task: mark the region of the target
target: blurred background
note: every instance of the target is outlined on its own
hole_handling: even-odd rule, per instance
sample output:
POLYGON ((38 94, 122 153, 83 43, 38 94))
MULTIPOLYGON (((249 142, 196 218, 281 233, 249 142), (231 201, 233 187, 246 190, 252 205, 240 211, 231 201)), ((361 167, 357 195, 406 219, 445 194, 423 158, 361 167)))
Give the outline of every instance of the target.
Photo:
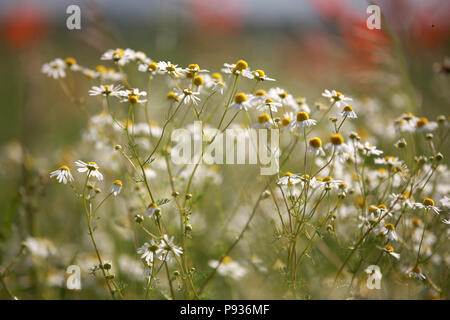
MULTIPOLYGON (((46 224, 52 226, 51 222, 29 218, 36 214, 46 215, 42 204, 54 201, 57 193, 46 193, 40 182, 48 180, 48 173, 58 161, 40 166, 38 159, 79 140, 81 128, 86 124, 86 117, 71 106, 55 81, 40 73, 41 65, 57 57, 75 57, 80 65, 93 68, 98 64, 101 54, 110 48, 127 47, 143 51, 155 61, 168 60, 184 66, 194 62, 211 71, 219 71, 224 62, 232 63, 241 58, 247 60, 253 69, 263 68, 269 76, 278 79, 276 85, 303 96, 312 104, 324 89, 337 89, 355 98, 376 97, 383 108, 397 110, 393 113, 396 117, 406 110, 433 119, 439 114, 448 113, 450 94, 447 75, 450 67, 444 64, 445 57, 450 55, 450 1, 434 0, 381 0, 372 2, 382 7, 382 30, 368 30, 366 26, 368 2, 360 0, 92 0, 0 0, 0 95, 1 99, 0 146, 3 158, 0 169, 0 246, 5 249, 6 240, 14 231, 14 221, 27 228, 17 230, 19 239, 27 234, 42 234, 46 224), (66 26, 66 7, 75 3, 81 7, 81 30, 68 30, 66 26)), ((87 85, 75 83, 80 96, 86 96, 87 85)))

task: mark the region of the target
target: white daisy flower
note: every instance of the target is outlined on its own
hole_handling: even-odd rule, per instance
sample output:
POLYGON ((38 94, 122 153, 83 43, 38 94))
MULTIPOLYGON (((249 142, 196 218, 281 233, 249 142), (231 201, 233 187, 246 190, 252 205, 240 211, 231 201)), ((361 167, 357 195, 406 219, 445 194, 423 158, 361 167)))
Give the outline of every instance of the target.
POLYGON ((344 139, 342 135, 338 133, 336 133, 331 136, 330 140, 332 148, 336 151, 334 152, 339 152, 344 153, 348 151, 349 147, 344 143, 344 139))
POLYGON ((313 153, 317 156, 317 155, 321 156, 325 156, 325 153, 322 147, 322 143, 321 139, 317 137, 314 137, 309 140, 308 151, 312 152, 313 153))
POLYGON ((419 119, 418 119, 416 123, 416 131, 421 132, 429 132, 433 131, 438 128, 438 126, 437 122, 432 121, 430 122, 427 118, 423 117, 419 119))
POLYGON ((415 208, 419 208, 427 210, 431 210, 435 212, 437 214, 439 214, 440 210, 435 205, 434 207, 434 203, 433 199, 429 198, 425 198, 422 203, 415 203, 414 206, 415 208))
POLYGON ((265 113, 263 113, 258 116, 258 122, 253 125, 253 128, 269 128, 273 127, 273 122, 269 114, 265 113))
POLYGON ((267 98, 262 104, 259 104, 259 106, 257 108, 258 111, 265 111, 266 109, 271 111, 272 112, 276 112, 278 111, 278 107, 281 107, 282 105, 281 103, 273 101, 275 100, 271 98, 267 98))
POLYGON ((127 90, 129 89, 126 90, 122 90, 117 93, 117 96, 122 97, 121 102, 136 103, 144 103, 148 100, 146 99, 141 99, 141 97, 145 97, 148 93, 144 91, 140 91, 139 89, 135 89, 127 90))
POLYGON ((111 193, 113 193, 115 197, 116 196, 120 193, 121 190, 123 185, 121 180, 115 180, 112 185, 111 189, 111 193))
POLYGON ((193 92, 190 88, 186 88, 181 91, 174 89, 175 92, 180 96, 184 96, 184 103, 191 103, 191 101, 194 105, 198 105, 198 101, 200 101, 200 99, 201 98, 197 97, 200 93, 201 92, 193 92))
POLYGON ((239 93, 235 95, 234 102, 229 106, 232 108, 239 110, 239 111, 243 109, 246 110, 248 110, 251 106, 251 104, 249 103, 247 95, 244 93, 239 93))
POLYGON ((413 268, 407 272, 407 273, 409 277, 421 280, 425 280, 426 278, 424 274, 422 272, 419 267, 415 267, 413 268))
POLYGON ((64 165, 59 168, 59 169, 54 171, 50 173, 50 178, 56 177, 57 181, 60 183, 68 184, 67 183, 67 182, 71 182, 74 180, 69 168, 66 166, 64 165))
POLYGON ((378 156, 384 153, 383 152, 383 151, 376 148, 377 147, 372 145, 368 142, 363 143, 365 144, 358 143, 358 147, 365 155, 369 156, 373 155, 378 156))
POLYGON ((267 76, 263 70, 259 69, 254 71, 253 70, 253 75, 256 80, 261 81, 276 81, 275 79, 267 77, 267 76))
POLYGON ((297 106, 296 110, 299 111, 303 111, 309 113, 311 112, 311 110, 309 106, 306 102, 306 98, 302 97, 298 97, 296 100, 297 106))
POLYGON ((222 260, 220 264, 219 265, 219 261, 215 260, 209 260, 208 265, 212 268, 217 268, 217 272, 221 275, 230 277, 236 280, 241 279, 247 272, 247 270, 238 263, 232 260, 230 256, 225 256, 222 260))
POLYGON ((119 91, 122 87, 123 86, 111 84, 113 85, 107 85, 93 86, 89 91, 89 95, 94 96, 98 95, 107 96, 117 96, 119 93, 119 91))
POLYGON ((247 78, 252 79, 254 78, 254 75, 248 69, 248 64, 247 62, 243 60, 239 60, 236 64, 232 64, 224 63, 224 68, 222 68, 222 72, 229 74, 240 75, 247 78))
POLYGON ((161 211, 157 204, 156 203, 152 203, 150 204, 149 204, 145 212, 146 214, 149 218, 153 217, 154 214, 158 215, 161 211))
POLYGON ((346 105, 347 100, 348 101, 352 101, 352 98, 346 97, 340 92, 334 91, 336 90, 328 91, 330 90, 325 90, 322 94, 323 97, 329 98, 330 103, 331 102, 334 102, 338 108, 342 106, 342 105, 346 105))
POLYGON ((158 67, 161 72, 161 73, 170 75, 171 76, 177 78, 181 77, 182 73, 183 73, 183 69, 177 65, 172 64, 170 61, 161 61, 157 63, 157 65, 158 67))
POLYGON ((376 247, 378 248, 384 252, 392 256, 397 259, 400 259, 400 254, 395 252, 393 247, 391 245, 387 244, 383 247, 379 246, 376 247))
POLYGON ((386 156, 383 158, 376 158, 374 161, 375 164, 380 164, 392 166, 400 166, 404 163, 401 161, 396 157, 390 156, 386 156))
POLYGON ((213 93, 214 92, 218 92, 222 95, 223 95, 225 87, 225 84, 223 82, 219 81, 217 82, 216 82, 212 88, 213 93))
POLYGON ((284 129, 292 129, 292 127, 290 125, 291 123, 294 119, 294 113, 292 112, 286 112, 281 119, 281 128, 284 129))
POLYGON ((299 131, 305 127, 310 127, 316 125, 317 121, 316 120, 310 119, 308 113, 301 111, 302 112, 298 112, 296 116, 296 120, 291 122, 291 128, 296 129, 299 131))
POLYGON ((353 109, 350 105, 346 105, 343 110, 343 111, 339 113, 340 116, 350 118, 357 118, 357 116, 353 109))
POLYGON ((145 242, 142 246, 137 249, 137 253, 141 255, 141 259, 145 261, 147 265, 148 266, 152 266, 155 259, 155 258, 162 259, 163 251, 164 250, 160 249, 158 243, 154 240, 152 239, 150 243, 145 242))
POLYGON ((86 163, 80 160, 75 161, 75 163, 79 168, 78 167, 78 172, 82 173, 86 171, 89 177, 92 176, 96 178, 100 181, 104 180, 103 179, 103 175, 99 172, 99 166, 94 162, 90 162, 86 163))
POLYGON ((396 231, 395 232, 395 227, 393 224, 389 223, 381 227, 378 231, 378 233, 390 240, 394 241, 398 241, 398 237, 396 231))
POLYGON ((147 63, 143 63, 139 64, 138 69, 139 72, 145 72, 151 74, 160 74, 161 72, 159 69, 158 64, 155 62, 151 62, 147 63))
POLYGON ((41 72, 55 79, 64 78, 66 75, 66 71, 65 73, 66 66, 65 62, 62 59, 58 58, 56 59, 43 65, 41 69, 41 72))
POLYGON ((163 237, 160 242, 159 246, 161 249, 162 250, 169 254, 168 257, 169 258, 170 257, 170 253, 176 255, 174 256, 179 256, 183 254, 183 250, 182 248, 175 245, 174 244, 174 237, 169 238, 167 234, 164 234, 163 237))
POLYGON ((299 175, 291 173, 292 172, 286 172, 284 176, 278 179, 277 184, 280 185, 294 185, 299 183, 302 182, 302 181, 299 175))
POLYGON ((123 66, 130 62, 130 61, 134 60, 134 50, 130 49, 124 49, 118 48, 116 49, 110 49, 105 52, 101 57, 101 60, 110 60, 116 63, 121 66, 123 66))

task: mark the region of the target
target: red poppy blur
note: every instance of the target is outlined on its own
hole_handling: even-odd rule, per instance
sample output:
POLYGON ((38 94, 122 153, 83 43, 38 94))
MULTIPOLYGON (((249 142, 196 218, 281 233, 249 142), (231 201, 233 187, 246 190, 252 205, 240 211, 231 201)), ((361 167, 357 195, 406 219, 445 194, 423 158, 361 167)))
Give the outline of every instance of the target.
POLYGON ((2 37, 8 46, 12 48, 20 48, 34 44, 42 39, 46 32, 47 28, 45 17, 39 9, 32 5, 22 3, 21 5, 17 4, 7 9, 3 16, 1 23, 1 31, 2 37))

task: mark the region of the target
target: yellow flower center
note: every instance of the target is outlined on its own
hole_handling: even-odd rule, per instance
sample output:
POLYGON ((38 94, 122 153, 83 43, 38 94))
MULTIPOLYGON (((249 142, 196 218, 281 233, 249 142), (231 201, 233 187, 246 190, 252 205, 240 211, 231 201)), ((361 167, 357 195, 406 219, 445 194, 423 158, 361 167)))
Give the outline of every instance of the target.
POLYGON ((64 170, 70 172, 70 169, 67 167, 69 166, 63 165, 58 169, 60 170, 64 170))
POLYGON ((232 258, 228 256, 226 256, 222 259, 222 263, 227 264, 231 262, 232 262, 232 258))
POLYGON ((98 65, 95 69, 95 71, 103 73, 106 72, 106 67, 102 65, 98 65))
POLYGON ((116 180, 112 183, 119 186, 122 186, 122 181, 120 180, 116 180))
POLYGON ((297 104, 299 105, 303 105, 305 102, 303 97, 298 97, 297 100, 297 104))
POLYGON ((416 124, 417 127, 420 128, 428 124, 429 122, 427 118, 423 117, 419 119, 416 124))
POLYGON ((379 210, 380 209, 387 210, 387 206, 383 204, 379 204, 381 205, 378 205, 379 210))
POLYGON ((368 211, 371 213, 376 212, 378 209, 378 207, 374 205, 370 205, 368 208, 368 211))
POLYGON ((263 113, 258 116, 258 122, 261 124, 265 123, 269 121, 270 121, 270 117, 267 113, 263 113))
POLYGON ((223 77, 222 76, 220 73, 213 73, 211 76, 212 78, 218 80, 222 80, 223 77))
POLYGON ((148 205, 148 208, 153 208, 151 207, 156 208, 159 206, 155 203, 152 203, 148 205))
POLYGON ((120 60, 123 56, 123 51, 122 49, 120 50, 114 51, 112 55, 114 61, 116 61, 120 60))
POLYGON ((259 91, 258 89, 255 93, 255 96, 264 96, 266 95, 266 91, 261 89, 259 91))
POLYGON ((188 67, 188 69, 191 69, 189 70, 193 72, 197 72, 201 69, 200 68, 198 64, 190 64, 188 67))
POLYGON ((88 162, 87 165, 88 170, 92 171, 97 170, 97 164, 94 162, 88 162))
POLYGON ((389 223, 390 224, 386 224, 385 227, 386 229, 390 231, 394 231, 395 230, 395 226, 394 225, 389 223))
POLYGON ((70 67, 74 65, 76 65, 76 60, 73 58, 69 57, 65 59, 65 61, 66 65, 70 67))
POLYGON ((157 63, 153 62, 151 64, 150 62, 147 66, 147 69, 153 71, 155 71, 159 69, 159 66, 158 68, 157 63))
POLYGON ((235 96, 234 101, 235 99, 235 103, 240 104, 247 101, 248 100, 246 94, 244 93, 239 93, 235 96))
POLYGON ((269 98, 265 100, 265 103, 268 104, 272 103, 275 101, 273 99, 269 98))
POLYGON ((322 142, 320 138, 316 137, 312 138, 311 138, 309 142, 309 145, 314 148, 318 148, 322 147, 322 142))
POLYGON ((428 206, 434 206, 434 201, 430 198, 425 198, 423 201, 423 205, 428 206))
POLYGON ((179 97, 175 92, 171 91, 167 94, 166 98, 170 100, 173 100, 178 102, 180 99, 179 97))
POLYGON ((384 246, 385 249, 390 252, 394 252, 394 248, 390 245, 389 246, 388 244, 384 246))
POLYGON ((340 92, 336 92, 336 94, 334 97, 333 95, 333 99, 337 101, 341 100, 341 97, 342 93, 340 92))
POLYGON ((278 96, 282 99, 286 98, 288 94, 286 93, 288 92, 284 91, 278 94, 278 96))
POLYGON ((344 143, 344 139, 341 134, 336 133, 331 136, 331 143, 334 145, 340 145, 344 143))
POLYGON ((132 94, 130 94, 128 98, 128 101, 131 103, 137 103, 138 101, 138 97, 136 95, 132 94))
POLYGON ((325 182, 328 182, 334 179, 330 176, 327 176, 323 178, 324 183, 325 182))
POLYGON ((309 120, 309 116, 308 113, 304 112, 298 112, 297 115, 297 121, 300 121, 298 122, 302 121, 309 120))
POLYGON ((204 82, 204 80, 202 76, 198 75, 199 76, 195 76, 194 79, 194 84, 197 86, 199 86, 203 84, 204 82))
POLYGON ((282 119, 282 126, 288 126, 290 123, 291 121, 292 120, 286 117, 282 119))
POLYGON ((247 62, 243 60, 239 60, 236 64, 235 68, 237 71, 241 71, 246 69, 248 68, 248 64, 247 62))
POLYGON ((344 107, 344 111, 347 112, 352 112, 353 110, 354 109, 350 106, 348 105, 344 107))
POLYGON ((254 71, 254 75, 258 78, 263 78, 265 76, 265 72, 263 70, 259 69, 254 71))
POLYGON ((283 175, 286 176, 291 176, 294 174, 290 172, 287 172, 283 175))

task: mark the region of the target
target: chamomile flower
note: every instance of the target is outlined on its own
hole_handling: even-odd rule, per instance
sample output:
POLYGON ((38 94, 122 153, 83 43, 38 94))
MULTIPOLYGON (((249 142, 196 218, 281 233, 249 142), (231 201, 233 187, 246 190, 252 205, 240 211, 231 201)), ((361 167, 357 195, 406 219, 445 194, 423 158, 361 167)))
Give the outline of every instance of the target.
POLYGON ((397 259, 400 259, 400 254, 395 252, 393 247, 391 245, 387 244, 386 245, 382 247, 380 246, 376 246, 385 253, 390 255, 397 259))
POLYGON ((101 60, 110 60, 116 63, 121 66, 123 66, 133 60, 134 56, 134 51, 130 49, 124 49, 126 50, 119 48, 115 49, 112 49, 108 50, 101 56, 101 60))
POLYGON ((280 107, 283 105, 280 103, 276 102, 271 98, 267 98, 264 102, 257 107, 257 110, 260 111, 269 110, 272 112, 276 112, 278 111, 278 107, 280 107))
POLYGON ((141 255, 141 259, 145 261, 148 266, 152 266, 155 259, 156 258, 161 259, 162 257, 163 250, 159 248, 159 247, 158 243, 154 240, 152 239, 150 243, 145 243, 140 247, 137 249, 137 253, 141 255))
POLYGON ((273 127, 273 122, 269 114, 265 113, 263 113, 258 116, 258 120, 256 124, 253 125, 254 128, 269 128, 273 127))
POLYGON ((306 98, 302 97, 298 97, 296 100, 297 106, 298 106, 296 110, 299 111, 303 111, 309 113, 311 112, 309 105, 306 102, 306 98))
POLYGON ((122 90, 117 93, 117 97, 118 96, 122 97, 121 102, 126 102, 134 104, 137 103, 144 103, 148 100, 146 99, 141 99, 141 97, 145 97, 148 93, 144 91, 140 91, 139 89, 130 89, 125 90, 122 90))
POLYGON ((415 203, 414 207, 417 208, 421 208, 427 210, 431 210, 435 212, 437 214, 439 214, 440 210, 434 204, 434 203, 433 199, 429 198, 425 198, 422 203, 415 203))
POLYGON ((69 168, 66 166, 64 165, 59 168, 59 169, 54 171, 50 173, 50 178, 56 177, 57 181, 60 183, 68 184, 67 183, 67 182, 71 182, 74 180, 69 168))
POLYGON ((302 181, 300 177, 296 174, 294 174, 290 172, 286 172, 283 177, 279 178, 277 182, 278 185, 294 185, 299 183, 302 181))
MULTIPOLYGON (((285 90, 281 88, 277 87, 278 88, 271 88, 268 93, 268 97, 273 99, 278 102, 282 103, 285 107, 289 107, 293 110, 298 111, 298 105, 294 97, 285 90)), ((299 110, 302 111, 308 112, 308 110, 299 110)))
POLYGON ((209 260, 208 265, 212 268, 217 268, 217 272, 221 275, 230 277, 236 280, 241 279, 247 272, 248 271, 237 262, 233 260, 229 256, 225 256, 222 260, 220 264, 219 265, 219 261, 215 260, 209 260))
POLYGON ((432 121, 430 122, 427 118, 423 117, 419 119, 418 119, 416 123, 416 131, 421 132, 429 132, 433 131, 438 128, 438 124, 436 122, 432 121))
POLYGON ((374 160, 375 164, 380 164, 387 165, 395 167, 400 166, 404 163, 397 158, 397 157, 390 156, 386 156, 382 158, 377 158, 374 160))
POLYGON ((232 74, 237 76, 240 75, 247 78, 252 79, 254 78, 254 75, 249 71, 248 67, 248 63, 244 60, 240 60, 234 64, 232 64, 224 63, 224 68, 222 68, 222 72, 229 74, 232 74))
POLYGON ((158 215, 161 211, 157 204, 156 203, 152 203, 150 204, 149 204, 145 212, 146 214, 149 218, 153 217, 154 214, 158 215))
POLYGON ((150 63, 143 64, 139 64, 138 69, 139 72, 145 72, 150 74, 151 75, 160 73, 158 65, 156 62, 148 62, 150 63))
POLYGON ((348 150, 348 146, 344 143, 344 139, 342 135, 338 133, 334 133, 330 138, 330 142, 333 149, 337 152, 345 152, 348 150))
POLYGON ((213 86, 212 89, 213 92, 218 92, 222 95, 223 95, 225 87, 225 84, 221 81, 216 82, 213 86))
POLYGON ((121 190, 123 185, 121 180, 115 180, 112 185, 110 192, 114 194, 114 196, 117 196, 120 192, 121 190))
POLYGON ((322 96, 328 98, 330 102, 335 103, 335 104, 338 108, 342 106, 343 105, 347 105, 347 102, 352 100, 353 99, 345 96, 340 92, 338 92, 334 90, 330 91, 331 90, 325 90, 322 94, 322 96))
POLYGON ((184 72, 186 77, 189 78, 195 77, 198 73, 208 73, 209 71, 210 70, 202 69, 200 68, 198 64, 190 64, 187 68, 183 69, 183 73, 184 72))
POLYGON ((343 110, 343 111, 339 113, 340 116, 350 118, 357 118, 357 116, 353 109, 350 105, 346 105, 343 110))
POLYGON ((168 254, 168 259, 170 256, 170 254, 174 254, 175 256, 179 256, 184 253, 183 252, 183 248, 179 247, 174 244, 174 238, 173 236, 169 238, 167 234, 164 234, 159 244, 159 247, 168 254))
POLYGON ((55 79, 64 78, 66 75, 65 68, 66 70, 66 64, 62 59, 58 58, 56 59, 43 65, 41 69, 41 72, 55 79))
POLYGON ((107 85, 93 86, 89 91, 89 95, 94 96, 98 95, 107 96, 117 96, 119 93, 119 91, 122 87, 123 86, 111 84, 113 85, 107 85))
POLYGON ((358 148, 364 155, 369 156, 373 155, 378 156, 384 153, 383 152, 383 151, 376 148, 377 147, 372 145, 368 142, 363 143, 365 144, 358 143, 358 148))
POLYGON ((284 129, 292 129, 290 125, 292 121, 293 121, 295 117, 293 112, 286 112, 281 119, 280 124, 281 122, 281 128, 284 129))
POLYGON ((258 81, 276 81, 275 79, 267 77, 267 76, 263 70, 259 69, 253 71, 254 78, 258 81))
POLYGON ((86 163, 80 160, 75 161, 75 163, 79 168, 78 167, 78 172, 83 173, 83 172, 87 172, 88 176, 90 177, 92 176, 96 178, 100 181, 104 180, 103 179, 103 176, 98 169, 99 169, 99 166, 94 162, 90 162, 86 163))
POLYGON ((230 105, 230 108, 233 108, 239 110, 239 111, 245 109, 243 110, 248 110, 251 105, 250 104, 248 100, 248 98, 246 94, 241 92, 241 93, 236 94, 234 98, 234 102, 230 105))
POLYGON ((295 121, 292 121, 291 123, 291 127, 296 129, 300 131, 304 128, 306 127, 310 127, 316 125, 317 121, 309 118, 309 117, 308 113, 302 111, 297 113, 295 121))
POLYGON ((183 69, 177 65, 172 64, 170 61, 161 61, 157 63, 158 68, 160 69, 161 73, 170 75, 172 77, 177 78, 181 77, 182 73, 183 73, 183 69))
POLYGON ((401 133, 406 132, 414 132, 415 128, 416 127, 409 122, 402 118, 401 118, 394 121, 394 128, 396 131, 401 133))
POLYGON ((398 237, 396 231, 395 232, 395 227, 393 224, 389 223, 381 227, 378 231, 378 233, 382 235, 388 239, 394 241, 398 241, 398 237))
POLYGON ((174 89, 177 93, 180 96, 184 96, 184 103, 191 103, 191 101, 194 105, 198 105, 198 101, 200 101, 200 97, 196 97, 201 93, 192 91, 190 88, 186 88, 181 91, 174 89))
POLYGON ((317 155, 321 156, 325 156, 325 153, 322 147, 322 143, 321 139, 317 137, 314 137, 309 140, 308 151, 312 152, 313 153, 317 156, 317 155))
POLYGON ((425 280, 426 278, 424 274, 423 274, 420 268, 416 266, 407 272, 407 273, 410 278, 416 278, 414 279, 425 280))

